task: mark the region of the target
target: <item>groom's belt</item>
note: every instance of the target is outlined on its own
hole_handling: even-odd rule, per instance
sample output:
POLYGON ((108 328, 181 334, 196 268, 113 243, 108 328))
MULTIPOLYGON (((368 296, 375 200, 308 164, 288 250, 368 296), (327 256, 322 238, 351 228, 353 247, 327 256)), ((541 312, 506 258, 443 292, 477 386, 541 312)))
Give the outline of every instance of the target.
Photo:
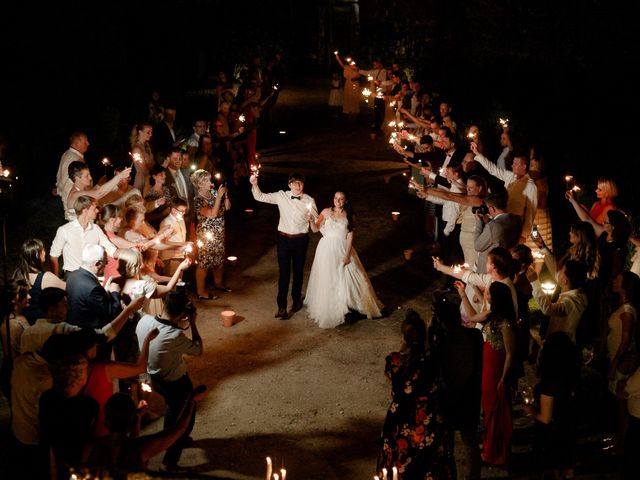
POLYGON ((308 235, 308 233, 305 233, 291 234, 280 231, 278 231, 278 234, 285 237, 290 238, 299 238, 304 237, 308 235))

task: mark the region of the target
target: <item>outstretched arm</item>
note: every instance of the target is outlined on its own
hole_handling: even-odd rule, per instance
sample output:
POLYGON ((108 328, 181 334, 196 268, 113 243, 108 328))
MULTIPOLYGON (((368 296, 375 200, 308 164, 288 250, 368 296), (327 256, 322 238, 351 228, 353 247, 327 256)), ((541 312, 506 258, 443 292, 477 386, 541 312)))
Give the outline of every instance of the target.
POLYGON ((570 202, 576 213, 581 221, 585 221, 591 224, 595 231, 596 237, 598 237, 605 231, 604 226, 596 222, 590 215, 586 207, 577 201, 575 198, 573 191, 570 190, 565 193, 565 198, 570 202))

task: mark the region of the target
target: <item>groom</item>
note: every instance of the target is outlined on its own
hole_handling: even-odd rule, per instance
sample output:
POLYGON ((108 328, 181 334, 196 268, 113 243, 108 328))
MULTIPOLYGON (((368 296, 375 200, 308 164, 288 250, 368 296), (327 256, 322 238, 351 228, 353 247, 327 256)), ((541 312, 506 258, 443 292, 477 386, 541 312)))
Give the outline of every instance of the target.
POLYGON ((303 275, 306 253, 309 241, 308 235, 310 218, 317 218, 318 214, 314 199, 308 195, 303 193, 305 178, 301 173, 290 173, 288 180, 289 190, 270 193, 263 193, 258 186, 258 179, 255 174, 250 177, 253 196, 257 201, 274 204, 278 206, 280 216, 278 225, 277 252, 279 271, 279 276, 277 302, 278 310, 274 317, 286 320, 291 316, 287 311, 287 298, 291 273, 293 268, 293 281, 291 293, 293 302, 291 315, 303 307, 302 292, 303 275))

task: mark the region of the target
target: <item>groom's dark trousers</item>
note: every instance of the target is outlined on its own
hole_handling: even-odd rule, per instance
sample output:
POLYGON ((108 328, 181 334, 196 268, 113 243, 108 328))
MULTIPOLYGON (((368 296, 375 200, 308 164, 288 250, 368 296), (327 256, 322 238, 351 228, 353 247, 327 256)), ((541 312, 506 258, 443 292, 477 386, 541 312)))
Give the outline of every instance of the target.
POLYGON ((278 309, 287 309, 287 298, 291 273, 293 269, 292 298, 294 306, 301 301, 303 278, 304 269, 306 254, 309 242, 309 238, 308 233, 292 235, 278 232, 277 247, 277 253, 279 269, 279 279, 277 301, 278 309))

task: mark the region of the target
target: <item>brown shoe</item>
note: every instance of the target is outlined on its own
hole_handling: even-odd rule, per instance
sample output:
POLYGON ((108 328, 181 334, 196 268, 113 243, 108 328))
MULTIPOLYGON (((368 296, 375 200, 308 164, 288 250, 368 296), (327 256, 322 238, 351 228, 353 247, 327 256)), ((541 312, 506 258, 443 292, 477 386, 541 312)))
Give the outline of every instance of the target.
POLYGON ((280 308, 275 315, 275 318, 279 318, 283 320, 287 320, 288 319, 288 315, 286 309, 280 308))

